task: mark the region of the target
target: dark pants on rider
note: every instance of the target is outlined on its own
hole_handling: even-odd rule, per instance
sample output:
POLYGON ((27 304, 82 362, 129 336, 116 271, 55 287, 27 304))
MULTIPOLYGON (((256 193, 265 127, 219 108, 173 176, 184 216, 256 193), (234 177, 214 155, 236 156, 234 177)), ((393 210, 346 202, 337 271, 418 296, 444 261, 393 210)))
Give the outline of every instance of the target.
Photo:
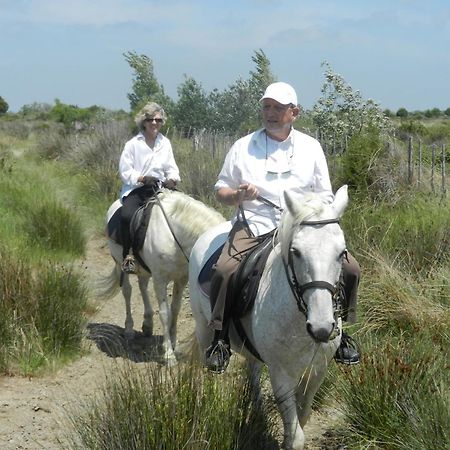
MULTIPOLYGON (((227 297, 227 289, 229 282, 245 255, 261 242, 261 237, 256 237, 252 236, 249 230, 242 221, 237 221, 230 232, 227 240, 215 267, 215 271, 211 283, 211 292, 210 296, 212 311, 211 319, 209 326, 215 330, 215 340, 219 339, 228 340, 228 328, 231 311, 233 304, 232 299, 227 297)), ((357 292, 360 276, 360 268, 358 263, 349 252, 343 262, 343 275, 345 296, 343 308, 343 320, 351 322, 356 321, 356 314, 357 292)))
POLYGON ((122 199, 121 220, 121 234, 123 250, 123 259, 129 254, 132 243, 130 231, 130 225, 132 218, 135 213, 141 206, 145 205, 150 198, 155 195, 158 186, 152 185, 147 186, 145 185, 135 189, 129 193, 126 197, 122 199))

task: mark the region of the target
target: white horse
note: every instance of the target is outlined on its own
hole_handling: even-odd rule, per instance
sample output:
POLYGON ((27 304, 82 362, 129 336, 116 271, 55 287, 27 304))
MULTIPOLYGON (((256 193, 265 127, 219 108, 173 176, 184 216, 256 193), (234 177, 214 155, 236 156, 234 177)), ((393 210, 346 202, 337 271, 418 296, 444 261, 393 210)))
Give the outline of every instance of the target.
MULTIPOLYGON (((192 248, 198 237, 209 228, 225 220, 218 212, 187 195, 180 192, 163 189, 152 209, 146 236, 140 256, 152 273, 139 266, 137 275, 144 306, 143 332, 147 337, 153 334, 153 312, 148 293, 148 284, 151 275, 159 307, 159 316, 162 324, 164 357, 169 365, 176 363, 175 351, 177 339, 177 320, 181 305, 182 294, 188 279, 188 258, 192 248), (173 281, 172 301, 169 307, 167 289, 170 281, 173 281)), ((119 288, 119 283, 122 276, 122 293, 126 303, 125 337, 129 339, 134 336, 134 324, 131 311, 131 297, 132 289, 128 274, 121 272, 122 252, 122 246, 118 244, 112 239, 108 239, 111 255, 116 263, 109 277, 104 280, 103 292, 110 296, 115 294, 119 288)), ((114 213, 121 205, 119 199, 112 204, 107 213, 107 223, 114 213)))
MULTIPOLYGON (((273 391, 284 423, 284 449, 303 449, 305 440, 303 428, 310 414, 312 401, 326 374, 327 367, 340 343, 341 333, 341 321, 339 317, 337 303, 342 262, 346 249, 344 234, 338 222, 348 202, 347 185, 338 189, 333 204, 327 204, 316 195, 297 198, 291 193, 285 191, 286 209, 283 213, 279 229, 275 236, 272 249, 263 272, 253 310, 241 320, 248 339, 259 354, 261 361, 243 346, 233 323, 230 327, 230 336, 232 348, 246 357, 253 375, 254 386, 259 392, 259 377, 263 363, 268 366, 273 391)), ((211 313, 210 302, 200 289, 197 281, 200 270, 213 252, 225 241, 230 226, 228 222, 208 231, 199 238, 192 251, 189 268, 190 301, 196 323, 196 334, 202 354, 211 342, 213 333, 208 324, 211 313)))

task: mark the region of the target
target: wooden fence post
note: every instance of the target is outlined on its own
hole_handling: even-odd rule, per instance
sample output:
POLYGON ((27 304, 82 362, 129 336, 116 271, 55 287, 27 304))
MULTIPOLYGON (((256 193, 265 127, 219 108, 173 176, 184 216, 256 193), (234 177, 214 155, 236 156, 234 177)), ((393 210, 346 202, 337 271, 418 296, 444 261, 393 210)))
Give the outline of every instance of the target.
POLYGON ((446 183, 445 164, 446 164, 445 157, 445 144, 442 144, 441 159, 441 164, 442 184, 442 196, 445 197, 446 195, 446 183))
POLYGON ((413 173, 413 153, 412 136, 409 136, 408 149, 408 181, 410 185, 412 183, 413 173))
POLYGON ((435 192, 435 186, 434 179, 435 171, 436 153, 436 146, 434 143, 432 146, 432 158, 431 177, 431 188, 433 192, 434 194, 435 192))
POLYGON ((418 151, 418 176, 417 185, 419 186, 421 182, 422 172, 422 143, 420 139, 419 138, 418 151))

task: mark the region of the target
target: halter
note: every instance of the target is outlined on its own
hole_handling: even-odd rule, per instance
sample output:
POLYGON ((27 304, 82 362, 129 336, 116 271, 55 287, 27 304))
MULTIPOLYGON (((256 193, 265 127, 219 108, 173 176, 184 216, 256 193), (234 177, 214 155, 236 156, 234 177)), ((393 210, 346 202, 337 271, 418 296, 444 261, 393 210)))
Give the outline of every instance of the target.
MULTIPOLYGON (((299 311, 307 318, 307 305, 303 298, 305 291, 312 288, 319 288, 328 290, 332 296, 334 315, 340 314, 341 304, 340 300, 342 293, 342 283, 339 281, 334 285, 326 281, 316 280, 300 285, 296 276, 293 266, 292 254, 289 250, 288 255, 288 263, 282 258, 288 282, 297 304, 299 311)), ((339 224, 339 219, 325 219, 327 220, 306 221, 302 222, 301 225, 310 226, 325 225, 335 223, 339 224)))

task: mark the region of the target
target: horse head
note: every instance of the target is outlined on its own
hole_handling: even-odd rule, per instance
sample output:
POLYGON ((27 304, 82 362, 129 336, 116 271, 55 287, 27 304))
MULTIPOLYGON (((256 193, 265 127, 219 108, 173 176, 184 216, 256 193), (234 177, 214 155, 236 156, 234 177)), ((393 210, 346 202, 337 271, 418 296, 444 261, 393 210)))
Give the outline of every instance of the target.
POLYGON ((292 193, 285 191, 286 209, 281 220, 279 237, 283 259, 289 283, 300 310, 306 316, 306 328, 311 337, 317 342, 328 342, 336 333, 339 308, 340 284, 340 277, 342 269, 342 261, 346 253, 346 247, 344 235, 339 223, 339 219, 342 215, 348 202, 347 186, 345 185, 338 190, 332 203, 328 202, 319 195, 313 194, 298 198, 292 193))

